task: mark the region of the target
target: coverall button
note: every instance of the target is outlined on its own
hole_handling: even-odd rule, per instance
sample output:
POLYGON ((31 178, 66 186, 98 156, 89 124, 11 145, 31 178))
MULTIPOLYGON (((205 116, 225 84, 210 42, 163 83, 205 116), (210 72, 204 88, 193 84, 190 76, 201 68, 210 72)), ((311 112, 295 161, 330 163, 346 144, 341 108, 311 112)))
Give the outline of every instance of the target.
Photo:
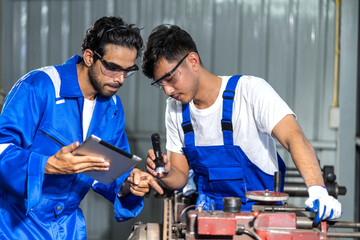
POLYGON ((61 206, 59 206, 58 205, 57 210, 61 210, 61 206))
POLYGON ((123 219, 121 218, 119 218, 119 221, 123 221, 123 219))

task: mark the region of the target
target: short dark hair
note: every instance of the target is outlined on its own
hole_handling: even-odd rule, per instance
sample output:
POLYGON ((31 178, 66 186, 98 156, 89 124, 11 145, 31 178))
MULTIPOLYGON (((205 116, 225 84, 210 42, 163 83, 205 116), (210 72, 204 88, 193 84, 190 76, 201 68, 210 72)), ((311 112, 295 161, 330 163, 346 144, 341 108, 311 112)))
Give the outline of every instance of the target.
POLYGON ((149 78, 152 79, 154 78, 154 68, 158 60, 163 57, 169 62, 177 61, 183 57, 190 52, 195 52, 199 55, 196 45, 189 33, 179 27, 175 25, 167 25, 163 24, 154 28, 147 40, 144 51, 143 55, 142 68, 143 73, 149 78))
POLYGON ((126 24, 122 18, 118 17, 109 17, 105 16, 100 18, 86 31, 82 45, 82 53, 87 49, 98 52, 102 56, 104 53, 105 47, 109 44, 114 44, 119 46, 126 47, 132 49, 136 49, 137 53, 137 57, 139 57, 141 53, 143 42, 142 38, 140 34, 140 29, 133 24, 126 24))

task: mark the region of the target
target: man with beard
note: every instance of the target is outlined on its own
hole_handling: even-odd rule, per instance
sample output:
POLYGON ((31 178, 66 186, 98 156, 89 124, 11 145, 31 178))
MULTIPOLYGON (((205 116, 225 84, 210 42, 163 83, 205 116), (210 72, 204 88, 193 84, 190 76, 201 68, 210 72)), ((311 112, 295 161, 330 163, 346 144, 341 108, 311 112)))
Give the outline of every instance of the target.
POLYGON ((139 29, 132 25, 127 24, 119 17, 101 17, 86 32, 82 46, 83 57, 73 56, 62 65, 45 67, 28 73, 16 83, 6 98, 0 119, 0 239, 86 239, 86 229, 85 220, 79 204, 91 188, 114 204, 114 214, 117 221, 124 221, 139 214, 143 207, 143 196, 152 186, 161 194, 162 190, 150 174, 134 169, 121 176, 109 185, 104 185, 80 173, 87 171, 107 171, 110 163, 99 157, 85 156, 75 156, 72 152, 89 136, 93 134, 125 151, 130 152, 128 141, 125 132, 124 112, 120 98, 115 94, 127 78, 139 69, 134 62, 140 54, 143 43, 139 29))

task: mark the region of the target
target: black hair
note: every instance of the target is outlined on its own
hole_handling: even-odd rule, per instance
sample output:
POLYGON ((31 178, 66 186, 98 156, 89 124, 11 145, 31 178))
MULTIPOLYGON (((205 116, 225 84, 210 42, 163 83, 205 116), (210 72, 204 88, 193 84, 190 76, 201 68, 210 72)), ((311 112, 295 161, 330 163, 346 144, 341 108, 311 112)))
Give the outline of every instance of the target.
POLYGON ((126 24, 122 18, 118 17, 109 17, 105 16, 100 18, 86 31, 82 45, 82 50, 83 54, 86 49, 89 49, 98 53, 102 56, 104 55, 105 47, 109 44, 114 44, 119 46, 126 47, 132 49, 136 49, 137 53, 137 57, 139 57, 141 53, 141 49, 143 45, 143 41, 140 33, 140 29, 133 24, 126 24))
MULTIPOLYGON (((154 78, 154 68, 160 58, 164 57, 168 62, 172 62, 177 61, 183 57, 187 54, 191 52, 195 52, 199 55, 196 45, 191 36, 186 31, 175 25, 168 25, 162 24, 153 29, 150 35, 147 40, 144 51, 143 55, 142 68, 143 73, 149 78, 152 79, 154 78)), ((201 59, 200 62, 201 65, 201 59)))

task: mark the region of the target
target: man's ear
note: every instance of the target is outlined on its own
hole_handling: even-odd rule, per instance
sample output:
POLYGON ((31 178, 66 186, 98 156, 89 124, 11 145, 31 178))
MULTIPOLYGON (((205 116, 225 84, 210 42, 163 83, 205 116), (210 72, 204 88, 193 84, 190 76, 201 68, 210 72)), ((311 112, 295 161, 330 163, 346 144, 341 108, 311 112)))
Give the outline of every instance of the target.
POLYGON ((83 54, 83 59, 85 66, 90 67, 94 62, 94 54, 92 50, 88 49, 86 49, 83 54))
POLYGON ((194 71, 197 71, 199 68, 200 64, 200 60, 199 55, 195 52, 191 52, 188 57, 189 62, 191 67, 194 71))

